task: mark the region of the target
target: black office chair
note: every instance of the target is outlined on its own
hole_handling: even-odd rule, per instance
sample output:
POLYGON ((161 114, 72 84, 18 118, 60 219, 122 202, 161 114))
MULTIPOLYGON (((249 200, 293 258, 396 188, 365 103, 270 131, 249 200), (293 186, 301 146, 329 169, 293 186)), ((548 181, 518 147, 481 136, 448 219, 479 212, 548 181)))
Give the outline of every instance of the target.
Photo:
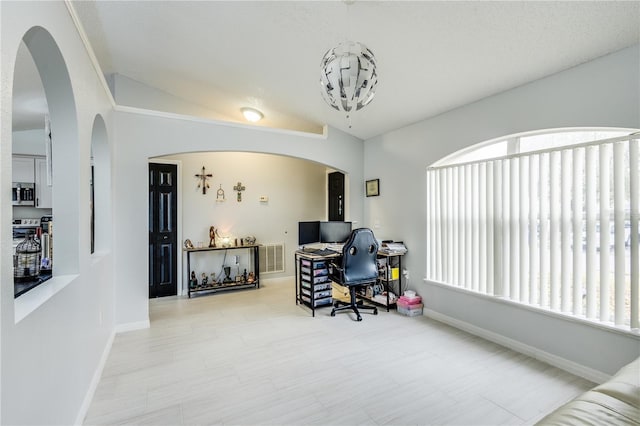
POLYGON ((375 284, 378 278, 377 257, 378 245, 373 233, 369 228, 360 228, 352 231, 349 238, 345 244, 342 251, 342 257, 329 264, 329 275, 332 281, 350 288, 350 302, 336 301, 334 308, 331 312, 331 316, 335 316, 335 313, 344 310, 353 310, 357 316, 357 322, 362 320, 359 310, 372 310, 375 316, 378 312, 375 306, 368 306, 357 303, 356 294, 357 287, 370 284, 375 284))

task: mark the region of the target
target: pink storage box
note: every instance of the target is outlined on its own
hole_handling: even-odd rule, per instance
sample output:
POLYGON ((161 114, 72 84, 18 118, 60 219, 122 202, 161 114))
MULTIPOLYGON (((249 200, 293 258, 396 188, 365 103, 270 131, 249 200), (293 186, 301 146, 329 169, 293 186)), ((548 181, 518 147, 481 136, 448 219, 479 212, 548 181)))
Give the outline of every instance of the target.
POLYGON ((423 308, 423 304, 421 303, 414 304, 410 304, 400 299, 399 299, 397 303, 398 307, 401 308, 408 310, 420 310, 423 308))
POLYGON ((404 296, 404 295, 399 297, 398 302, 399 303, 403 303, 407 305, 411 305, 420 304, 421 302, 421 296, 417 296, 417 295, 412 297, 404 296))

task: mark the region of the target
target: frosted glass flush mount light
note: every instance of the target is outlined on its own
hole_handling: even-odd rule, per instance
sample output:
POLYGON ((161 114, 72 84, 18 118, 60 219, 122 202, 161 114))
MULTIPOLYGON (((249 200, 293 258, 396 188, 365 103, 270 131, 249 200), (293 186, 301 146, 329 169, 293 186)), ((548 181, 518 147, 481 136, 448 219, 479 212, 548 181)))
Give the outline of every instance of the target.
POLYGON ((259 121, 264 117, 263 113, 256 109, 248 107, 243 107, 245 108, 241 108, 241 110, 246 120, 250 121, 251 122, 255 122, 259 121))
POLYGON ((350 113, 361 109, 372 101, 376 91, 377 81, 376 59, 373 53, 363 43, 347 41, 342 43, 326 52, 321 62, 321 75, 320 79, 321 93, 325 101, 333 108, 347 113, 347 118, 350 119, 350 113))

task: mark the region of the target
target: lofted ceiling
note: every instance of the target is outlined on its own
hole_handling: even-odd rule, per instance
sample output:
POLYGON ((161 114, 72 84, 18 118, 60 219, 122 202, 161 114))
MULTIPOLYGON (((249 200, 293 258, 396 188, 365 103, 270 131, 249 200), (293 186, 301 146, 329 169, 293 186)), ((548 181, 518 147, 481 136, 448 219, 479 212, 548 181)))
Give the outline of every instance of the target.
POLYGON ((510 1, 506 2, 408 1, 83 1, 71 2, 105 75, 119 74, 193 103, 207 111, 207 117, 244 123, 240 107, 251 106, 263 111, 265 117, 258 125, 320 133, 325 123, 364 140, 563 70, 638 43, 640 39, 640 2, 544 2, 510 1), (376 96, 368 106, 352 115, 351 129, 344 114, 330 108, 320 96, 319 67, 321 58, 328 49, 347 38, 367 44, 377 58, 378 84, 376 96))

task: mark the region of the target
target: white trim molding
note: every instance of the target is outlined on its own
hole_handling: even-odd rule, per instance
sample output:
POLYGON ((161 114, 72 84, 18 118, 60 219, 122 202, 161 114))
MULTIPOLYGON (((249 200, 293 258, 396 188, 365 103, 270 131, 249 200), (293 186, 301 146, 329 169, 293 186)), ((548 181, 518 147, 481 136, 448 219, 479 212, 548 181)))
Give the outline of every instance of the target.
POLYGON ((429 309, 424 308, 423 315, 440 322, 444 323, 518 352, 551 365, 578 376, 597 383, 602 383, 609 379, 611 376, 605 373, 584 366, 577 363, 552 354, 538 349, 534 347, 487 330, 429 309))

